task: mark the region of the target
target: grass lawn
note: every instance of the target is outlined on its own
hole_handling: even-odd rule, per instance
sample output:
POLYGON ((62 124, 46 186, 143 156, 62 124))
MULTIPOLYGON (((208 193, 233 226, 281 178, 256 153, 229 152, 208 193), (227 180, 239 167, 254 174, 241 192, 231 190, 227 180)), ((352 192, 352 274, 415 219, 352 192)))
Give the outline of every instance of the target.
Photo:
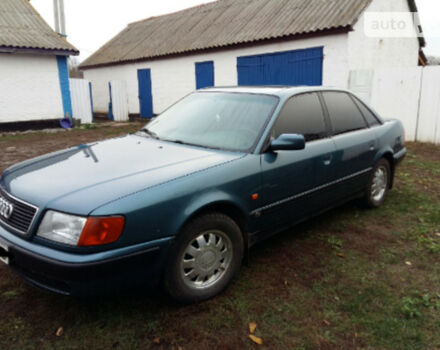
MULTIPOLYGON (((284 349, 440 349, 440 147, 422 144, 408 144, 409 154, 397 172, 395 185, 382 209, 365 210, 354 202, 332 211, 258 245, 251 250, 249 265, 243 267, 238 277, 227 291, 215 299, 198 305, 180 306, 159 295, 147 295, 141 292, 92 300, 78 300, 50 294, 28 286, 4 266, 0 266, 0 349, 284 349), (255 335, 263 339, 263 345, 253 344, 249 336, 249 322, 258 323, 255 335)), ((79 130, 48 135, 39 133, 1 137, 0 146, 10 151, 1 154, 1 169, 17 161, 59 148, 125 133, 140 127, 136 123, 121 127, 101 126, 97 129, 79 130)))

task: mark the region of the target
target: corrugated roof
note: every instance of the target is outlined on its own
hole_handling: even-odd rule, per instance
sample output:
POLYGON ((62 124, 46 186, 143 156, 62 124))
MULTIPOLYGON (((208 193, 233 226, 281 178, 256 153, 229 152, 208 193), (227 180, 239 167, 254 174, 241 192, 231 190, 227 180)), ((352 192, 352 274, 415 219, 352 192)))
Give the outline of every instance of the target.
POLYGON ((55 32, 52 29, 42 18, 29 2, 28 0, 0 0, 0 48, 53 51, 58 53, 79 54, 78 50, 55 32))
POLYGON ((145 20, 129 24, 125 29, 81 64, 82 68, 148 59, 164 56, 266 40, 339 29, 349 30, 372 0, 219 0, 214 2, 162 16, 149 18, 145 20))

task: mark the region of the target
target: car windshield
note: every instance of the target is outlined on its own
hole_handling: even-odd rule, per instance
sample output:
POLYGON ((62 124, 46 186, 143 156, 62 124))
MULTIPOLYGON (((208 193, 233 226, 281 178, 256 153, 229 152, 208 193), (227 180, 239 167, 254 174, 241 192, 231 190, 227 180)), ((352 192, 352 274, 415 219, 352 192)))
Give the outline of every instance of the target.
POLYGON ((278 102, 278 98, 274 96, 239 93, 199 92, 188 96, 171 107, 147 125, 143 130, 152 137, 174 142, 211 148, 245 152, 250 151, 254 146, 263 128, 278 102))

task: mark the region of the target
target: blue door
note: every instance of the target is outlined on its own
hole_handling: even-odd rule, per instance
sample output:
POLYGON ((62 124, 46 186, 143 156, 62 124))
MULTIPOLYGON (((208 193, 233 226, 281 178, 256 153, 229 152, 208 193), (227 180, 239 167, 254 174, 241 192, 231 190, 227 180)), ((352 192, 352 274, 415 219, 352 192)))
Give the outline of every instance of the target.
POLYGON ((94 121, 94 112, 93 97, 92 88, 92 84, 93 83, 89 82, 89 92, 91 105, 92 121, 94 121))
POLYGON ((113 112, 112 97, 112 89, 111 82, 108 83, 109 88, 109 92, 110 98, 108 109, 108 117, 110 120, 114 120, 113 112))
POLYGON ((282 52, 269 54, 239 57, 237 58, 238 86, 267 85, 282 85, 297 86, 301 85, 314 86, 322 85, 323 51, 322 47, 308 49, 282 52))
POLYGON ((153 103, 152 98, 151 75, 151 69, 142 69, 138 71, 138 83, 140 107, 140 116, 144 118, 153 118, 153 103))
POLYGON ((212 61, 208 61, 206 62, 202 62, 196 63, 195 67, 196 69, 196 89, 200 89, 208 87, 213 87, 214 85, 214 65, 212 61))

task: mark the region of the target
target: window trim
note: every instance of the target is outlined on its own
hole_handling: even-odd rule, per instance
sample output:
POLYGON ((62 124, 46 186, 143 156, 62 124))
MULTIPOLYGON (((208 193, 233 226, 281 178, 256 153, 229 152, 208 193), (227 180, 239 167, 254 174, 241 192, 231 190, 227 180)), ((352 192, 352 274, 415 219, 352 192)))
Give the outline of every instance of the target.
POLYGON ((313 94, 317 97, 320 104, 323 115, 323 119, 325 128, 325 136, 321 137, 321 138, 309 141, 306 141, 306 145, 310 143, 327 139, 331 137, 331 133, 326 115, 326 111, 323 107, 321 99, 319 95, 319 91, 307 91, 309 92, 304 92, 291 96, 285 101, 278 114, 269 132, 268 137, 265 142, 262 150, 267 151, 268 142, 271 138, 272 132, 273 132, 278 120, 280 117, 286 105, 294 99, 299 96, 313 94))
POLYGON ((369 128, 371 128, 383 125, 383 123, 382 121, 378 119, 377 115, 364 103, 357 97, 355 95, 351 94, 350 93, 350 97, 353 99, 356 106, 359 110, 364 118, 369 128), (362 111, 359 106, 359 104, 363 106, 370 112, 378 123, 379 124, 371 125, 370 125, 367 118, 362 111))
POLYGON ((341 90, 321 90, 323 91, 319 91, 326 114, 328 118, 328 120, 331 126, 331 136, 329 137, 334 137, 364 130, 369 129, 370 127, 366 119, 355 102, 352 98, 351 95, 353 95, 349 92, 341 90), (331 92, 343 94, 347 95, 354 105, 359 112, 365 124, 366 125, 362 128, 357 129, 353 130, 349 130, 344 132, 339 133, 335 133, 333 124, 331 120, 330 113, 329 113, 327 104, 324 97, 324 93, 328 93, 331 92))

